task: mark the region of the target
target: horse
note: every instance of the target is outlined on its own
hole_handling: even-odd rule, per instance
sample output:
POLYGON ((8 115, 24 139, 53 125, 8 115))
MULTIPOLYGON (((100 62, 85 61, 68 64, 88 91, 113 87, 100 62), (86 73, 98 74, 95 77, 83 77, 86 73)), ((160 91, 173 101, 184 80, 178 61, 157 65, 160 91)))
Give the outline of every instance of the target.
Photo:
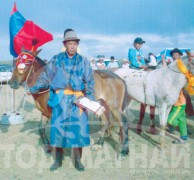
MULTIPOLYGON (((120 139, 122 147, 120 154, 121 157, 126 157, 129 151, 128 146, 128 123, 125 117, 124 109, 128 106, 129 101, 127 100, 129 99, 126 92, 126 86, 124 81, 117 75, 110 71, 102 70, 95 70, 94 73, 95 87, 94 85, 95 95, 96 99, 101 102, 101 104, 105 107, 105 111, 102 115, 101 118, 105 123, 101 131, 101 134, 97 142, 94 144, 93 149, 98 149, 103 146, 105 139, 105 135, 109 133, 110 128, 112 127, 114 123, 111 117, 113 117, 120 126, 120 139)), ((16 60, 17 65, 19 61, 19 57, 26 55, 26 53, 32 57, 31 59, 33 59, 30 64, 26 63, 30 61, 27 58, 24 63, 26 64, 22 71, 21 70, 19 64, 14 70, 12 76, 9 82, 10 88, 18 89, 22 84, 26 85, 30 87, 37 81, 39 75, 43 72, 46 65, 41 59, 37 56, 40 51, 34 51, 32 52, 23 50, 16 60)), ((52 109, 46 104, 48 100, 50 95, 49 89, 44 89, 37 93, 32 95, 34 99, 36 108, 41 111, 43 116, 40 123, 40 132, 41 138, 44 144, 49 147, 49 142, 48 138, 46 137, 45 130, 46 121, 51 118, 52 109)), ((48 148, 46 152, 50 152, 52 149, 48 148)))
MULTIPOLYGON (((177 100, 179 96, 180 92, 186 84, 187 80, 185 75, 178 69, 177 64, 177 60, 169 65, 149 72, 129 69, 119 69, 114 72, 118 75, 125 81, 127 88, 127 92, 130 98, 135 100, 141 103, 153 106, 158 108, 160 127, 160 137, 159 141, 161 146, 165 145, 165 130, 167 123, 167 119, 172 106, 177 100)), ((187 69, 193 74, 194 72, 194 57, 191 52, 187 52, 187 54, 182 59, 183 62, 187 69)))

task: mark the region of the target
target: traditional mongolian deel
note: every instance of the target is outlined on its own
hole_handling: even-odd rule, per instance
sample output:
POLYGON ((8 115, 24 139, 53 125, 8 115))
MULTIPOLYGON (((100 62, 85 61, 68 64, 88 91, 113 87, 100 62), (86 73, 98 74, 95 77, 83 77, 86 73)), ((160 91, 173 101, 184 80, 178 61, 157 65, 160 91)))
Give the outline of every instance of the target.
POLYGON ((32 50, 32 48, 34 48, 33 50, 35 50, 40 46, 47 42, 52 40, 53 38, 51 34, 42 29, 31 21, 25 19, 18 11, 16 7, 16 4, 14 4, 14 7, 12 11, 10 20, 9 24, 10 36, 10 53, 15 57, 17 57, 21 52, 22 47, 23 47, 27 50, 32 50))
POLYGON ((88 146, 90 143, 89 130, 88 117, 87 110, 81 109, 74 103, 75 99, 82 95, 87 97, 92 100, 94 100, 94 89, 93 91, 94 83, 94 78, 92 70, 89 61, 81 56, 77 53, 70 59, 65 51, 53 57, 48 66, 45 73, 41 74, 35 86, 34 85, 30 92, 37 91, 42 88, 50 86, 51 91, 51 95, 48 104, 52 107, 51 130, 51 145, 53 146, 65 148, 80 147, 88 146))

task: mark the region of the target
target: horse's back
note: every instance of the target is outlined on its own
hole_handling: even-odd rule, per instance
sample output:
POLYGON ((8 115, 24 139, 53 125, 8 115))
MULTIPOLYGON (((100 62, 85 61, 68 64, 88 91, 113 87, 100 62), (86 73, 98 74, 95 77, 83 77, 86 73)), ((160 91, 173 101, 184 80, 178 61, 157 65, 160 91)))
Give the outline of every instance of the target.
POLYGON ((134 99, 140 102, 144 102, 145 100, 145 95, 144 91, 145 87, 145 81, 147 76, 149 72, 138 70, 136 70, 128 68, 122 68, 115 71, 115 73, 119 76, 125 81, 127 88, 128 95, 133 99, 134 99))
POLYGON ((111 71, 103 70, 96 70, 94 71, 95 85, 95 94, 97 99, 103 99, 107 103, 113 108, 118 108, 122 111, 123 108, 122 108, 125 95, 126 95, 126 87, 124 81, 116 74, 111 71))

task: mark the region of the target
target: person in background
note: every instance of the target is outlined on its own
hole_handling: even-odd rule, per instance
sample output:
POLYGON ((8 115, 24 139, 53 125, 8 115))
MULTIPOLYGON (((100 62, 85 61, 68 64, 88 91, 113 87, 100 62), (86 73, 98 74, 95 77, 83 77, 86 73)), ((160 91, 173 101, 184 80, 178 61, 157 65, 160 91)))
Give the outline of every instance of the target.
MULTIPOLYGON (((186 98, 186 102, 185 105, 186 103, 185 111, 187 116, 191 116, 194 115, 194 112, 192 104, 191 99, 188 93, 184 89, 182 90, 185 100, 186 98)), ((172 57, 173 61, 175 61, 179 59, 181 59, 181 57, 183 54, 178 48, 174 48, 170 53, 170 54, 172 57)), ((169 125, 169 132, 173 134, 174 133, 175 133, 174 127, 170 124, 169 125)), ((166 65, 166 63, 163 59, 163 63, 165 67, 166 65)), ((192 133, 188 131, 188 134, 190 134, 192 133)))
POLYGON ((111 60, 108 65, 107 68, 107 69, 111 69, 109 70, 114 69, 115 69, 119 68, 118 64, 115 60, 114 56, 111 56, 110 59, 111 60))
POLYGON ((135 38, 135 39, 133 44, 134 48, 130 48, 128 52, 128 58, 131 64, 130 63, 130 68, 135 69, 144 69, 148 68, 146 66, 145 60, 142 54, 141 48, 142 46, 145 42, 142 38, 139 37, 135 38))
POLYGON ((98 69, 96 63, 95 59, 93 58, 91 58, 90 61, 91 68, 94 70, 98 69))
POLYGON ((95 100, 94 93, 94 74, 89 61, 77 52, 78 45, 80 40, 77 36, 74 30, 70 29, 66 29, 64 32, 64 37, 63 44, 67 50, 58 54, 53 57, 46 67, 45 72, 42 73, 33 87, 30 87, 30 93, 35 94, 43 88, 50 87, 50 98, 48 104, 52 109, 52 114, 50 132, 50 143, 54 150, 55 154, 54 158, 54 162, 50 168, 51 171, 55 171, 57 169, 62 166, 63 152, 63 148, 71 148, 73 153, 72 160, 75 168, 79 171, 84 171, 84 166, 81 161, 82 153, 82 148, 90 145, 90 134, 88 118, 88 112, 85 110, 77 106, 74 102, 79 96, 85 96, 91 100, 95 100))
POLYGON ((186 117, 185 111, 186 105, 186 101, 185 97, 183 93, 183 90, 181 90, 179 97, 176 103, 173 105, 167 120, 168 124, 172 126, 173 127, 179 127, 180 135, 180 139, 178 140, 173 141, 173 143, 178 144, 184 144, 185 142, 188 138, 187 130, 186 117))
MULTIPOLYGON (((183 90, 184 95, 186 99, 186 107, 185 111, 187 116, 193 116, 194 114, 193 106, 191 100, 191 99, 187 91, 183 90)), ((170 53, 171 57, 172 55, 173 61, 174 61, 178 59, 180 59, 183 54, 178 48, 174 48, 170 53)))
POLYGON ((104 62, 103 58, 100 58, 98 63, 97 64, 97 69, 104 70, 102 69, 107 69, 106 64, 104 62))
POLYGON ((148 60, 149 62, 147 64, 149 69, 156 69, 157 65, 157 63, 156 56, 154 54, 150 52, 148 55, 148 60))
POLYGON ((123 59, 122 62, 122 68, 129 68, 129 61, 127 59, 123 59))

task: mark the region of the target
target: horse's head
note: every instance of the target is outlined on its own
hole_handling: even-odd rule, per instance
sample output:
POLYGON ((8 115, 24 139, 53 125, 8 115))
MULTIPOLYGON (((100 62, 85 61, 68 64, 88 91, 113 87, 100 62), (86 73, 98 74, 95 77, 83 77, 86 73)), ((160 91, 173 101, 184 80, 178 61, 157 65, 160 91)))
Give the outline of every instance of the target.
POLYGON ((27 81, 32 70, 34 62, 36 61, 36 57, 37 55, 41 50, 30 52, 31 51, 26 51, 22 50, 21 54, 16 58, 15 63, 15 68, 12 75, 11 79, 9 81, 9 85, 14 89, 18 89, 21 84, 25 81, 27 81))
POLYGON ((192 52, 186 51, 186 55, 183 56, 182 59, 183 62, 189 72, 193 75, 194 75, 194 52, 192 52))
POLYGON ((182 58, 187 60, 187 67, 190 72, 194 75, 194 52, 192 52, 186 51, 186 56, 185 56, 182 58))

